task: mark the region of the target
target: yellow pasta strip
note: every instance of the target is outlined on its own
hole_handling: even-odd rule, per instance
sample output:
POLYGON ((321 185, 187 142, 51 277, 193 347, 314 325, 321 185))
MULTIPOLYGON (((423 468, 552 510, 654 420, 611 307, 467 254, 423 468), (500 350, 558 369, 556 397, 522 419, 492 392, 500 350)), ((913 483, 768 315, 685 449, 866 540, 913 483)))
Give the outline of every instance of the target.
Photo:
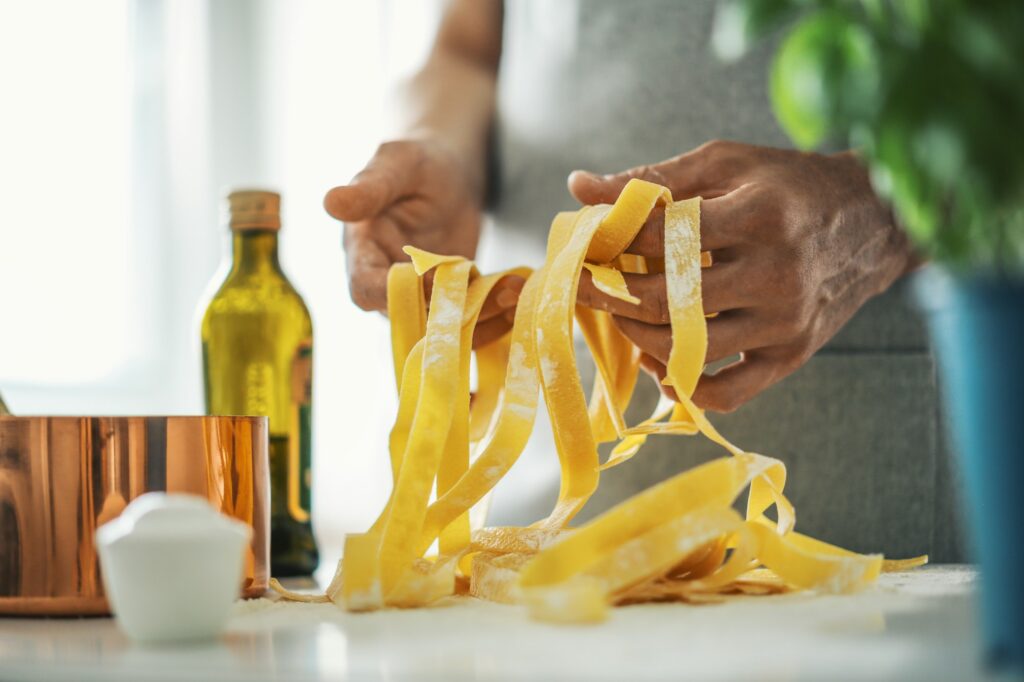
POLYGON ((596 262, 611 262, 633 240, 656 202, 671 202, 671 195, 665 188, 633 178, 613 206, 586 206, 579 211, 568 238, 559 233, 566 230, 567 221, 555 221, 549 243, 549 273, 537 315, 538 345, 545 400, 552 418, 552 427, 562 470, 559 499, 554 511, 542 524, 551 527, 559 527, 569 522, 596 489, 599 470, 596 441, 590 428, 586 403, 575 367, 571 319, 584 257, 596 262), (551 244, 561 246, 553 254, 551 244))
POLYGON ((921 555, 921 556, 900 560, 883 560, 882 568, 882 572, 902 572, 926 565, 929 561, 928 555, 921 555))
POLYGON ((522 597, 518 585, 518 572, 524 563, 529 560, 530 555, 518 553, 487 553, 476 554, 472 566, 471 585, 470 592, 473 596, 501 603, 514 604, 520 602, 522 597))
MULTIPOLYGON (((504 276, 500 274, 478 277, 469 284, 464 311, 459 350, 459 383, 453 415, 436 481, 436 492, 439 497, 449 491, 468 470, 470 451, 470 395, 469 374, 473 331, 479 318, 483 305, 491 291, 504 276)), ((439 550, 444 556, 456 553, 468 546, 470 539, 470 526, 468 512, 464 512, 442 529, 439 538, 439 550)))
POLYGON ((458 264, 466 262, 466 259, 460 256, 436 254, 411 246, 405 246, 402 251, 410 257, 416 273, 420 276, 441 265, 452 264, 458 264))
POLYGON ((695 580, 703 578, 713 573, 721 566, 726 555, 729 535, 723 532, 717 535, 714 540, 708 542, 670 570, 667 576, 688 580, 695 580))
POLYGON ((569 581, 560 590, 527 588, 520 587, 521 600, 526 604, 532 617, 549 622, 579 624, 600 622, 605 618, 607 609, 606 590, 601 580, 588 576, 580 576, 569 581))
MULTIPOLYGON (((423 606, 454 592, 457 584, 479 598, 527 605, 533 617, 556 622, 586 623, 602 620, 610 604, 669 598, 700 603, 725 599, 726 594, 772 594, 797 587, 829 592, 855 590, 873 581, 881 570, 905 570, 925 562, 927 557, 885 563, 880 556, 860 555, 794 532, 795 510, 784 494, 787 473, 781 461, 742 450, 719 433, 691 398, 703 370, 707 344, 706 318, 701 299, 701 268, 713 267, 711 255, 700 251, 700 198, 674 202, 667 188, 632 179, 613 206, 592 206, 558 214, 552 223, 544 266, 536 271, 521 269, 481 277, 465 259, 406 248, 413 263, 394 266, 387 281, 399 408, 389 440, 395 487, 379 518, 365 534, 347 536, 344 556, 326 595, 349 610, 423 606), (607 313, 575 306, 581 270, 590 270, 596 286, 607 294, 634 303, 621 272, 665 272, 672 340, 665 383, 673 387, 679 402, 662 399, 650 418, 629 428, 623 416, 637 381, 639 350, 620 333, 607 313), (530 527, 485 528, 470 534, 467 512, 497 484, 521 455, 533 426, 541 388, 551 418, 563 480, 553 513, 530 527), (651 434, 691 435, 698 431, 731 454, 685 471, 630 498, 576 529, 566 526, 598 486, 597 442, 619 440, 604 468, 628 462, 651 434), (499 280, 510 273, 526 278, 510 334, 477 352, 480 385, 472 407, 468 399, 472 336, 485 300, 499 280), (644 258, 624 253, 658 202, 665 204, 665 258, 644 258), (595 362, 597 378, 588 407, 578 375, 573 341, 573 313, 595 362), (428 309, 424 300, 421 276, 433 268, 436 275, 428 309), (746 521, 732 510, 732 504, 748 489, 746 521), (438 538, 441 555, 431 561, 423 556, 438 538), (469 463, 471 441, 479 456, 469 463), (438 499, 427 505, 434 485, 438 499), (776 521, 765 515, 774 505, 776 521)), ((285 592, 285 598, 319 599, 285 592)))
MULTIPOLYGON (((473 326, 463 326, 461 333, 459 353, 458 385, 451 425, 446 438, 441 460, 436 477, 436 495, 443 495, 468 471, 470 442, 469 425, 470 400, 469 396, 470 386, 469 377, 473 326)), ((466 548, 470 540, 470 526, 468 513, 463 513, 442 529, 439 538, 439 552, 443 555, 451 555, 466 548)))
MULTIPOLYGON (((700 198, 670 204, 665 210, 665 236, 666 250, 664 259, 673 342, 667 366, 666 384, 672 385, 683 404, 672 406, 669 422, 660 422, 668 408, 661 404, 653 416, 635 429, 625 431, 629 438, 616 448, 606 466, 618 465, 635 455, 649 434, 691 434, 697 430, 695 413, 700 410, 688 401, 703 370, 707 346, 707 332, 701 297, 701 267, 703 259, 700 250, 700 198)), ((722 439, 720 443, 735 454, 741 451, 722 439)))
POLYGON ((483 498, 514 464, 525 447, 534 423, 539 391, 535 336, 533 332, 534 319, 544 273, 534 273, 526 283, 521 293, 513 325, 511 345, 504 394, 493 435, 483 451, 465 474, 428 509, 418 545, 420 551, 424 553, 444 527, 483 498))
POLYGON ((471 404, 470 415, 470 440, 474 443, 482 441, 491 427, 504 387, 504 379, 507 369, 511 345, 511 334, 507 334, 483 347, 475 350, 477 361, 478 385, 471 404))
POLYGON ((680 398, 690 398, 703 370, 707 347, 707 333, 701 297, 700 246, 700 198, 670 204, 665 210, 665 270, 671 325, 674 340, 666 367, 667 373, 666 382, 673 387, 680 398), (674 342, 677 337, 686 342, 674 342))
POLYGON ((591 273, 593 285, 600 291, 619 300, 636 305, 640 305, 640 299, 630 293, 621 271, 610 267, 584 262, 583 267, 591 273))
POLYGON ((418 378, 422 372, 424 343, 422 339, 413 346, 403 367, 403 378, 398 382, 404 385, 404 389, 400 390, 398 411, 395 422, 389 434, 389 450, 391 458, 393 475, 393 486, 397 481, 402 461, 406 451, 409 437, 416 411, 421 386, 418 378))
POLYGON ((714 460, 677 475, 640 493, 603 514, 537 555, 521 572, 521 586, 525 588, 556 584, 586 570, 605 553, 657 525, 662 520, 675 518, 705 506, 729 506, 754 477, 782 465, 776 460, 758 455, 742 453, 734 457, 714 460))
MULTIPOLYGON (((327 595, 338 605, 352 611, 375 610, 384 606, 380 575, 379 554, 380 544, 380 531, 372 531, 365 534, 348 534, 345 539, 341 569, 336 577, 341 580, 337 585, 340 589, 333 591, 329 586, 327 595)), ((332 586, 336 585, 332 580, 332 586)))
MULTIPOLYGON (((649 578, 653 574, 663 574, 691 555, 698 554, 711 543, 741 527, 743 523, 739 515, 729 507, 705 507, 666 522, 624 543, 584 573, 600 580, 606 594, 616 593, 649 578)), ((700 558, 718 554, 717 544, 705 553, 700 558)))
MULTIPOLYGON (((665 212, 665 267, 673 342, 668 363, 666 382, 675 389, 679 403, 674 409, 670 420, 675 423, 692 421, 704 435, 736 456, 743 451, 728 441, 712 426, 703 413, 690 399, 703 368, 707 345, 707 328, 701 298, 700 199, 691 199, 666 206, 665 212)), ((781 492, 785 482, 785 468, 780 468, 772 479, 761 477, 752 482, 748 506, 748 518, 758 517, 772 502, 776 505, 779 517, 779 529, 784 532, 792 528, 795 522, 795 513, 791 505, 781 492)))
POLYGON ((388 318, 394 322, 391 327, 391 335, 394 369, 398 390, 401 391, 401 381, 405 362, 413 346, 423 337, 426 327, 426 309, 422 281, 411 263, 398 263, 388 271, 387 289, 389 293, 387 301, 388 318))
POLYGON ((618 269, 625 273, 644 274, 648 274, 648 264, 646 258, 633 254, 621 253, 614 261, 614 266, 618 269))
POLYGON ((775 572, 788 583, 798 588, 815 589, 826 592, 844 592, 857 589, 875 580, 882 569, 882 557, 878 555, 864 555, 845 556, 834 554, 813 552, 799 546, 788 537, 777 534, 761 524, 751 524, 750 528, 757 534, 761 545, 758 557, 763 564, 775 572))
MULTIPOLYGON (((379 549, 381 531, 389 513, 394 492, 394 487, 389 500, 373 525, 366 533, 346 536, 343 557, 326 592, 329 598, 340 605, 352 604, 351 610, 371 610, 383 606, 379 577, 379 564, 376 556, 379 549)), ((419 395, 420 383, 418 379, 422 371, 424 341, 422 339, 415 344, 402 368, 403 378, 398 383, 404 387, 400 392, 398 413, 395 424, 389 436, 389 442, 394 480, 397 481, 412 424, 419 395)))
POLYGON ((622 333, 614 323, 610 314, 605 313, 599 317, 599 328, 602 334, 606 338, 605 345, 609 349, 608 354, 611 364, 612 384, 612 406, 616 412, 623 414, 629 405, 633 395, 640 370, 640 359, 642 352, 631 340, 622 333))
POLYGON ((406 570, 401 581, 391 592, 388 597, 388 606, 409 608, 425 605, 452 594, 458 558, 457 554, 435 562, 429 562, 422 559, 416 560, 411 567, 406 570))
POLYGON ((623 464, 634 456, 646 441, 647 436, 651 434, 678 435, 693 435, 699 430, 687 414, 683 415, 677 414, 678 405, 666 397, 662 396, 651 417, 637 425, 624 430, 622 440, 614 447, 608 460, 601 468, 606 469, 623 464), (671 414, 671 419, 666 422, 660 421, 671 414))
POLYGON ((588 409, 593 433, 598 443, 608 442, 620 438, 626 427, 622 412, 624 406, 620 406, 617 401, 619 358, 610 335, 607 313, 577 305, 576 312, 576 320, 594 358, 596 369, 596 376, 588 409))
POLYGON ((396 586, 403 573, 417 556, 416 547, 422 528, 432 484, 435 478, 452 418, 459 382, 459 345, 463 309, 471 266, 469 262, 441 262, 436 266, 423 353, 422 385, 407 449, 395 488, 388 517, 383 527, 380 548, 380 582, 382 594, 386 596, 396 586))
POLYGON ((736 531, 731 554, 726 562, 717 568, 715 572, 688 583, 687 587, 692 591, 712 591, 733 582, 746 572, 755 561, 760 547, 757 535, 748 527, 749 521, 736 531))
POLYGON ((638 453, 643 444, 646 442, 646 436, 640 436, 632 434, 624 437, 612 450, 608 459, 601 466, 601 470, 606 470, 625 463, 638 453))
POLYGON ((471 548, 475 551, 495 553, 507 553, 534 554, 571 533, 571 531, 533 526, 527 528, 515 527, 495 527, 482 529, 474 533, 471 548))
POLYGON ((634 239, 653 208, 659 203, 670 205, 672 201, 672 196, 668 189, 656 184, 637 179, 631 179, 609 211, 602 230, 591 239, 588 239, 589 245, 586 255, 589 262, 600 264, 609 263, 622 254, 634 239))
POLYGON ((557 506, 543 524, 555 527, 564 526, 582 508, 597 486, 599 465, 596 441, 590 428, 586 401, 576 368, 571 319, 575 304, 581 268, 587 247, 605 216, 610 212, 608 207, 584 207, 580 211, 562 250, 555 255, 550 267, 536 315, 537 343, 545 401, 548 406, 561 467, 561 484, 557 506))

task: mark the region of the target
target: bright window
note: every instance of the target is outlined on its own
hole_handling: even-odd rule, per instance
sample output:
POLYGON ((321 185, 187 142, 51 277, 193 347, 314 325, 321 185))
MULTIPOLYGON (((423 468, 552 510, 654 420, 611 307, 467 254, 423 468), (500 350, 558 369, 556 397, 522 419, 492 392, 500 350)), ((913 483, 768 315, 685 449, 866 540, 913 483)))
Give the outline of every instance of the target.
POLYGON ((131 350, 130 309, 131 292, 129 214, 130 113, 129 6, 127 0, 84 2, 76 0, 35 0, 0 3, 0 198, 0 290, 4 304, 0 319, 0 381, 60 384, 80 383, 108 376, 119 369, 131 350))
POLYGON ((234 2, 215 0, 0 0, 0 298, 0 390, 15 414, 177 414, 201 412, 201 370, 195 314, 223 256, 227 232, 218 217, 220 199, 230 187, 266 186, 283 192, 283 268, 311 308, 315 326, 314 451, 314 517, 328 579, 344 533, 365 529, 385 498, 391 481, 386 446, 395 403, 387 325, 381 316, 357 310, 347 296, 340 226, 322 210, 323 192, 358 172, 387 130, 388 107, 379 105, 392 77, 410 72, 425 55, 438 15, 438 3, 421 0, 269 0, 234 2))

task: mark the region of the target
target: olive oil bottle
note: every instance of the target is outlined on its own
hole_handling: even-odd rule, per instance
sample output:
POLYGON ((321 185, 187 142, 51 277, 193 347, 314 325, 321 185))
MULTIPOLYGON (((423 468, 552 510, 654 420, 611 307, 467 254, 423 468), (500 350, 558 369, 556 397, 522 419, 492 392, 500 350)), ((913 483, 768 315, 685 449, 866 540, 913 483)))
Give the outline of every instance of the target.
POLYGON ((310 575, 318 564, 318 551, 310 523, 311 449, 312 331, 311 317, 302 299, 283 273, 278 257, 278 233, 280 229, 280 195, 265 191, 234 191, 228 198, 232 247, 231 269, 209 304, 202 319, 201 333, 206 411, 210 414, 268 416, 270 435, 271 533, 271 571, 276 577, 310 575))

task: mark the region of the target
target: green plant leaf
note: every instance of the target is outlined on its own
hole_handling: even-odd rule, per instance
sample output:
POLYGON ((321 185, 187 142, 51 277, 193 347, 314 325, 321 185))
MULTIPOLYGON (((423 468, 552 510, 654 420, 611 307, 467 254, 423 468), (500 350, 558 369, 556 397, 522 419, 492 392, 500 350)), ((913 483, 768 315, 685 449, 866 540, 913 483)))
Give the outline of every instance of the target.
POLYGON ((814 148, 831 133, 840 130, 848 134, 850 128, 871 114, 876 104, 879 86, 877 57, 871 36, 852 15, 836 10, 816 12, 805 18, 788 36, 780 48, 771 71, 770 93, 776 114, 781 124, 797 145, 803 148, 814 148))
POLYGON ((835 28, 833 19, 827 15, 817 14, 804 19, 787 37, 780 48, 773 65, 770 80, 770 93, 776 115, 782 126, 799 147, 806 148, 816 147, 826 136, 830 129, 831 104, 827 92, 826 64, 827 44, 835 28))
POLYGON ((737 60, 745 55, 755 41, 780 27, 794 15, 798 8, 799 0, 732 0, 719 5, 712 24, 711 42, 713 50, 720 59, 728 62, 737 60))
POLYGON ((1020 131, 1024 117, 1024 0, 746 0, 744 12, 733 16, 735 33, 748 42, 758 34, 758 13, 778 2, 791 5, 792 17, 799 19, 787 33, 771 67, 770 96, 778 121, 798 146, 811 149, 826 139, 847 138, 858 148, 868 164, 877 193, 889 199, 910 236, 931 255, 950 267, 1024 273, 1024 136, 1020 131))

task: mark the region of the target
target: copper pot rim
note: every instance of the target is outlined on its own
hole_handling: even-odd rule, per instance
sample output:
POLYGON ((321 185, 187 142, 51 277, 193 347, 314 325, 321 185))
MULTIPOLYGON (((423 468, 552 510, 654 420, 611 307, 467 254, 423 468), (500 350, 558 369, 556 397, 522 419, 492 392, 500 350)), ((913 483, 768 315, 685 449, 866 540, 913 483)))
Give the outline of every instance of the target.
POLYGON ((89 419, 155 419, 201 421, 206 420, 225 419, 248 420, 257 421, 262 420, 266 421, 269 417, 254 415, 194 415, 174 414, 170 415, 150 414, 123 414, 89 415, 70 414, 48 415, 20 414, 16 415, 2 414, 0 420, 8 421, 52 420, 61 419, 78 420, 89 419))

